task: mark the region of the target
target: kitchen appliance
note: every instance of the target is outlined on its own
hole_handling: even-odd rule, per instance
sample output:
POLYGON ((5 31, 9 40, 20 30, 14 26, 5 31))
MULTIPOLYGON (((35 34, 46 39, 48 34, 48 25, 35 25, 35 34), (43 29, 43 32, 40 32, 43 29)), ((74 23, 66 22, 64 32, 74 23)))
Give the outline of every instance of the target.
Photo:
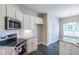
POLYGON ((12 47, 10 46, 15 47, 15 50, 17 55, 21 55, 25 53, 26 51, 26 40, 20 39, 18 39, 16 34, 14 33, 0 33, 0 46, 5 46, 3 47, 8 46, 12 47))
POLYGON ((5 29, 11 30, 14 29, 20 29, 21 27, 21 21, 18 20, 8 16, 6 16, 5 19, 5 29))
POLYGON ((17 37, 16 33, 8 32, 3 32, 1 33, 0 31, 0 46, 4 45, 2 46, 8 45, 13 42, 17 41, 17 37))

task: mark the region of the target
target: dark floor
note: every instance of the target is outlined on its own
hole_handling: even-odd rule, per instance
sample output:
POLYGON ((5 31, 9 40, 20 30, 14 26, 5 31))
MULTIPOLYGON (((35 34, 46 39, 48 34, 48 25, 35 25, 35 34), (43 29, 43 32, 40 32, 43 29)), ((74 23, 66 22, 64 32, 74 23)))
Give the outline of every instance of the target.
POLYGON ((59 41, 56 42, 51 44, 48 46, 48 47, 42 44, 38 45, 38 50, 30 54, 31 55, 59 55, 59 41))
POLYGON ((48 54, 51 55, 59 55, 59 41, 58 41, 54 43, 49 45, 48 48, 48 54))

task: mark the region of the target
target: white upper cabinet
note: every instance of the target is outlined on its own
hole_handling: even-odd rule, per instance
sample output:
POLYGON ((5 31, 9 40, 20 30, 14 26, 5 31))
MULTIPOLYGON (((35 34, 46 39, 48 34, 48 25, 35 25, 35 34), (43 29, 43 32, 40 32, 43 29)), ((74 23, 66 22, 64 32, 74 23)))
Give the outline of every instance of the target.
POLYGON ((5 22, 6 10, 6 5, 4 4, 0 4, 0 32, 4 31, 5 29, 5 23, 4 20, 5 22))
POLYGON ((24 19, 23 21, 24 23, 24 27, 23 25, 24 29, 31 29, 31 16, 29 15, 24 15, 24 19))
POLYGON ((31 29, 33 32, 35 37, 37 35, 37 31, 36 22, 36 17, 35 16, 25 15, 24 16, 24 22, 23 20, 24 24, 24 29, 31 29))
POLYGON ((37 27, 35 21, 36 21, 36 17, 35 16, 31 16, 31 28, 34 34, 35 37, 37 34, 37 27))
POLYGON ((23 21, 23 13, 18 9, 16 9, 16 19, 21 20, 19 21, 23 21))
POLYGON ((21 22, 22 29, 21 27, 22 30, 23 28, 23 14, 17 7, 15 13, 16 17, 15 18, 21 22))
POLYGON ((5 17, 6 15, 6 5, 4 4, 0 4, 0 17, 5 17))
POLYGON ((12 5, 7 5, 7 16, 9 16, 15 18, 15 7, 12 5))
POLYGON ((36 17, 36 24, 43 24, 43 19, 38 17, 36 17))

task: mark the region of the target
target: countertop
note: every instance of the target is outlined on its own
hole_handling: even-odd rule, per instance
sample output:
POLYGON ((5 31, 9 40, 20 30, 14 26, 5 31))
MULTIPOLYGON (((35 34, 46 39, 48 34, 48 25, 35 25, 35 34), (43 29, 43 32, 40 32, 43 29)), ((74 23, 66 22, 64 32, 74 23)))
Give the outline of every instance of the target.
POLYGON ((79 39, 73 38, 64 37, 61 41, 60 39, 60 41, 64 42, 75 45, 75 46, 79 47, 79 44, 76 43, 79 43, 79 39))

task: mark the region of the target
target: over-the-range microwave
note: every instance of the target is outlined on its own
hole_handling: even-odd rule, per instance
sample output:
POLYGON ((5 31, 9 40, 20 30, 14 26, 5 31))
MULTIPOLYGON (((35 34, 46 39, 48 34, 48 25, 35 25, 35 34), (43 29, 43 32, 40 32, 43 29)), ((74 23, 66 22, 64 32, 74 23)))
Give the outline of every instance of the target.
POLYGON ((5 29, 10 30, 15 29, 19 29, 23 26, 21 26, 21 21, 18 20, 8 16, 6 16, 5 19, 5 29))

